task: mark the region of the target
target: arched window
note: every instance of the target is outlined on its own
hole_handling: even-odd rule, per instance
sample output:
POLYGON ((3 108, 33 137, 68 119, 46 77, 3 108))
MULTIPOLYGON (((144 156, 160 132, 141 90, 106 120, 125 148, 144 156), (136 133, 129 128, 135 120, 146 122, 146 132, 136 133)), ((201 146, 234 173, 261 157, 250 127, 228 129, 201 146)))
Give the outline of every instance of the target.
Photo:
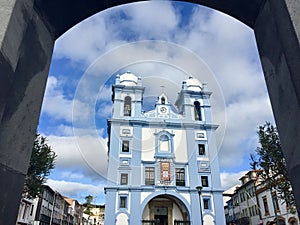
POLYGON ((161 104, 163 104, 164 106, 165 102, 165 98, 163 96, 161 99, 161 104))
POLYGON ((169 150, 169 137, 166 135, 161 135, 159 139, 160 143, 159 141, 159 148, 160 152, 168 152, 169 150))
POLYGON ((297 219, 295 217, 291 217, 290 219, 289 217, 288 223, 291 225, 297 225, 298 223, 297 224, 297 219))
POLYGON ((131 116, 131 97, 127 96, 125 97, 124 108, 124 116, 131 116))
POLYGON ((157 133, 155 133, 156 138, 155 139, 155 157, 172 158, 174 158, 174 151, 173 138, 175 134, 171 133, 170 133, 167 131, 164 130, 157 133))
POLYGON ((197 101, 195 101, 194 104, 194 108, 195 120, 202 120, 201 116, 201 112, 200 103, 197 101))

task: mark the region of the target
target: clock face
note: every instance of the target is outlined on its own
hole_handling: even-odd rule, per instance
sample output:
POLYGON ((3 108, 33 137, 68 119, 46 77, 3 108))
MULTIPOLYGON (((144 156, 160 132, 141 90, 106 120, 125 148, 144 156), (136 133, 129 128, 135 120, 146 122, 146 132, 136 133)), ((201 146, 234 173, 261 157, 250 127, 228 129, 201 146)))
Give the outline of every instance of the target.
POLYGON ((161 113, 166 113, 167 112, 167 108, 165 107, 161 107, 160 110, 161 113))

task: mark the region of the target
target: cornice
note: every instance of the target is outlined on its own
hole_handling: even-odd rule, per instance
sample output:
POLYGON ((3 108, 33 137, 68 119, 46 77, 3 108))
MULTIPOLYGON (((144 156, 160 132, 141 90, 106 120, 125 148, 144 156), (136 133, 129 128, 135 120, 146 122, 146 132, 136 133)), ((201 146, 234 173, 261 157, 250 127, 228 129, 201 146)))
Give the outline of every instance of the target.
POLYGON ((118 118, 108 119, 108 124, 114 124, 134 126, 146 126, 164 128, 166 129, 171 128, 187 128, 198 129, 211 130, 215 130, 220 126, 216 124, 206 123, 201 121, 197 122, 189 120, 185 120, 187 121, 181 119, 177 121, 173 120, 171 121, 168 119, 163 120, 161 119, 152 118, 150 119, 146 118, 142 120, 142 119, 133 118, 129 119, 118 118))

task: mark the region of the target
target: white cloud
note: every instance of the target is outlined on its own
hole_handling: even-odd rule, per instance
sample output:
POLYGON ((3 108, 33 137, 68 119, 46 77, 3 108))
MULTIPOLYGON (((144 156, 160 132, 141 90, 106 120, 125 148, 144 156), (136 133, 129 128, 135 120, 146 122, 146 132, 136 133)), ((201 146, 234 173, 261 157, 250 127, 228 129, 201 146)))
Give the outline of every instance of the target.
POLYGON ((106 118, 110 118, 112 114, 112 110, 113 106, 112 103, 103 103, 99 105, 99 109, 97 111, 97 116, 100 117, 106 118))
POLYGON ((78 173, 67 171, 63 172, 62 172, 61 176, 63 177, 61 178, 76 179, 83 179, 84 177, 85 176, 81 173, 78 173))
POLYGON ((65 136, 72 136, 74 135, 73 128, 73 127, 65 125, 66 124, 62 124, 58 125, 56 130, 52 133, 52 135, 65 136))
POLYGON ((42 114, 46 114, 54 121, 61 121, 73 124, 74 127, 68 126, 60 123, 55 131, 55 135, 65 135, 69 136, 73 134, 73 131, 75 126, 77 133, 80 129, 81 133, 88 132, 84 134, 89 134, 89 130, 95 126, 94 122, 96 114, 96 102, 92 100, 96 98, 92 96, 98 96, 99 101, 108 100, 109 103, 101 105, 104 114, 101 114, 102 117, 110 115, 111 109, 111 89, 106 86, 100 90, 98 94, 96 90, 89 89, 89 87, 79 90, 81 91, 80 96, 75 99, 68 99, 66 94, 64 88, 67 84, 62 82, 57 78, 53 76, 49 76, 47 83, 42 109, 42 114))
MULTIPOLYGON (((55 44, 54 55, 55 58, 67 58, 78 62, 82 62, 88 66, 93 60, 95 60, 102 52, 110 48, 108 46, 113 42, 115 34, 114 32, 110 32, 110 26, 106 24, 105 20, 103 16, 95 15, 80 23, 76 25, 68 31, 57 40, 55 44)), ((121 44, 121 41, 117 41, 117 44, 121 44)))
POLYGON ((179 42, 196 52, 210 67, 218 79, 227 100, 239 97, 266 94, 262 71, 258 59, 258 54, 256 49, 253 30, 234 19, 219 12, 215 11, 208 16, 203 16, 203 10, 195 10, 193 17, 186 34, 179 42))
POLYGON ((62 86, 58 79, 57 78, 53 76, 49 76, 48 79, 45 94, 43 103, 42 108, 42 113, 45 113, 52 117, 53 119, 58 120, 63 120, 67 122, 71 122, 72 120, 72 109, 73 101, 69 99, 66 98, 63 93, 62 86))
POLYGON ((99 136, 89 136, 84 136, 76 137, 72 136, 68 137, 48 136, 48 142, 58 156, 56 162, 56 171, 70 171, 75 167, 77 171, 81 171, 83 175, 92 179, 102 179, 106 176, 107 160, 107 140, 102 138, 99 136))
POLYGON ((98 95, 97 98, 98 101, 106 101, 111 102, 112 90, 111 86, 105 85, 103 87, 102 85, 99 89, 98 95))
POLYGON ((176 13, 176 11, 171 2, 167 1, 153 1, 151 2, 136 3, 124 8, 124 12, 130 17, 129 21, 126 21, 129 32, 133 31, 138 34, 139 39, 154 39, 170 40, 174 31, 177 27, 180 20, 180 14, 176 13))
POLYGON ((239 180, 241 177, 245 175, 248 171, 242 171, 238 172, 221 172, 221 175, 220 173, 222 187, 225 191, 226 190, 235 185, 239 185, 241 184, 239 180))
POLYGON ((249 162, 244 162, 243 157, 247 156, 256 149, 257 141, 256 135, 257 127, 262 124, 266 121, 272 121, 272 117, 271 108, 269 100, 267 96, 264 96, 259 98, 253 98, 253 99, 234 102, 227 107, 227 122, 226 133, 224 139, 222 148, 220 152, 220 161, 222 166, 229 168, 240 166, 243 164, 249 165, 249 162))
POLYGON ((63 180, 59 180, 47 179, 47 184, 53 189, 57 191, 61 194, 65 196, 77 199, 83 203, 84 196, 91 195, 95 197, 102 195, 103 197, 104 193, 104 184, 100 184, 96 185, 92 184, 88 184, 77 182, 72 182, 63 180))

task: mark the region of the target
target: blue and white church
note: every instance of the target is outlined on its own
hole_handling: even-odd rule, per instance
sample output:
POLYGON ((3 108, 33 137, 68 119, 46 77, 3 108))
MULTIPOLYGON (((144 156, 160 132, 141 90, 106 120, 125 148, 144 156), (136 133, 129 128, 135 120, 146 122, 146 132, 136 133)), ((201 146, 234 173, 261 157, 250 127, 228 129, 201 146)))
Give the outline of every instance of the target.
POLYGON ((142 112, 144 88, 142 84, 142 79, 129 71, 121 75, 118 75, 112 89, 113 111, 112 118, 108 120, 108 153, 109 157, 107 177, 105 212, 105 225, 214 225, 225 225, 217 147, 214 133, 219 126, 212 123, 212 115, 209 99, 212 93, 208 91, 206 85, 193 78, 188 79, 182 82, 182 87, 175 102, 177 112, 163 92, 159 95, 155 104, 155 109, 147 112, 142 112))

